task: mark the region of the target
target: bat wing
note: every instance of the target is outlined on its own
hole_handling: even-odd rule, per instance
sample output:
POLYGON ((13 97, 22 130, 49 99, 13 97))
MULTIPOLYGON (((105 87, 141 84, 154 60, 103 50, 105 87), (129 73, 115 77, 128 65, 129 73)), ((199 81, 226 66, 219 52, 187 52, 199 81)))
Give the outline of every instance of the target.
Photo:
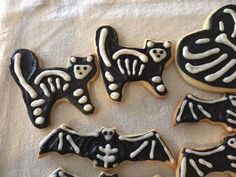
POLYGON ((155 131, 152 131, 147 133, 136 136, 119 136, 120 143, 125 152, 123 153, 126 160, 136 161, 149 160, 155 160, 164 161, 162 162, 168 161, 173 164, 175 163, 173 158, 169 150, 166 145, 160 137, 155 131))
POLYGON ((61 168, 59 168, 55 170, 49 177, 78 177, 78 176, 71 174, 63 169, 61 168))
POLYGON ((83 135, 81 135, 76 131, 68 127, 64 124, 61 125, 61 126, 56 129, 55 129, 42 140, 39 145, 40 146, 40 150, 39 154, 42 155, 46 153, 52 152, 56 152, 60 154, 73 153, 77 154, 81 156, 86 156, 86 150, 89 145, 89 143, 93 141, 98 135, 98 133, 94 133, 83 135))

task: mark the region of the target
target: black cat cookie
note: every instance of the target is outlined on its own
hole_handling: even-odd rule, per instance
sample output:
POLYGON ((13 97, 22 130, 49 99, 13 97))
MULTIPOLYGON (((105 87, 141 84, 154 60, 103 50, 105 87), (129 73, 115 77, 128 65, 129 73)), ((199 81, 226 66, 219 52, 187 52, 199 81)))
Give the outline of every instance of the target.
POLYGON ((189 94, 183 98, 180 102, 177 107, 177 109, 174 115, 174 123, 177 124, 183 123, 198 122, 201 120, 205 120, 209 121, 213 123, 219 123, 224 125, 228 131, 236 130, 236 95, 228 94, 227 94, 222 97, 218 99, 212 100, 206 100, 198 98, 190 94, 189 94))
POLYGON ((83 135, 76 131, 70 128, 63 124, 61 126, 54 130, 40 142, 40 151, 39 153, 40 157, 45 154, 51 152, 56 152, 60 154, 65 154, 72 153, 90 159, 93 163, 94 166, 104 168, 113 168, 117 167, 120 163, 126 160, 133 161, 156 160, 160 161, 165 162, 173 166, 175 162, 170 152, 165 144, 156 131, 151 131, 147 133, 131 136, 123 136, 118 134, 115 129, 109 128, 103 128, 98 132, 86 134, 83 135))
POLYGON ((180 154, 178 167, 176 171, 176 176, 179 177, 203 177, 213 172, 228 172, 232 177, 236 175, 236 137, 234 134, 233 136, 229 136, 225 138, 224 139, 220 144, 214 147, 201 150, 189 149, 186 148, 182 150, 182 153, 180 154))
POLYGON ((35 54, 29 50, 23 49, 18 49, 12 56, 10 62, 10 70, 13 77, 18 85, 22 91, 24 101, 28 111, 29 116, 34 126, 38 128, 44 128, 48 126, 50 121, 50 112, 54 104, 57 100, 61 98, 65 98, 78 108, 85 114, 93 113, 94 107, 90 99, 90 98, 87 86, 88 82, 93 78, 96 72, 96 67, 95 62, 92 55, 86 58, 76 57, 72 56, 70 59, 69 66, 66 68, 61 68, 57 67, 53 68, 42 68, 39 66, 39 62, 35 54))
POLYGON ((99 59, 100 67, 104 83, 108 94, 111 99, 117 101, 121 101, 122 97, 122 88, 127 82, 144 81, 152 86, 152 91, 158 95, 163 96, 167 94, 167 90, 163 82, 162 77, 163 70, 171 61, 172 55, 171 48, 171 44, 169 41, 156 43, 147 39, 144 49, 135 48, 131 48, 120 46, 118 42, 118 38, 115 30, 110 26, 101 26, 96 32, 96 42, 97 52, 99 59))
POLYGON ((176 65, 178 70, 183 78, 190 84, 196 87, 207 91, 228 93, 229 92, 236 92, 236 58, 235 60, 236 52, 236 5, 228 5, 221 8, 212 14, 205 22, 203 30, 189 34, 183 37, 180 41, 177 47, 176 65))

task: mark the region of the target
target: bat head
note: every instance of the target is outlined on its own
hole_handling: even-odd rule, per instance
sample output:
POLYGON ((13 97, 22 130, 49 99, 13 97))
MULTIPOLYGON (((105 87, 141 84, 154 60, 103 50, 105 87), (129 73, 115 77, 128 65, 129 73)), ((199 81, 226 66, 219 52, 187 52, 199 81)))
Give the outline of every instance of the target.
POLYGON ((236 107, 236 95, 228 95, 228 97, 232 105, 236 107))
POLYGON ((236 138, 230 138, 227 142, 228 145, 233 148, 236 149, 236 138))
POLYGON ((113 137, 115 133, 115 129, 113 128, 102 128, 101 132, 103 135, 106 141, 110 141, 113 137))

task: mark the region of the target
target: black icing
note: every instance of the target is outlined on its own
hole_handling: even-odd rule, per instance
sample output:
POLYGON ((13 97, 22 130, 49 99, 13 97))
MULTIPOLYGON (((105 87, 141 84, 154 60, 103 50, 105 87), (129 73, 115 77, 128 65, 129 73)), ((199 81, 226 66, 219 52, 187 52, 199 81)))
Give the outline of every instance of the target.
MULTIPOLYGON (((73 130, 68 127, 64 126, 64 128, 60 127, 53 131, 53 134, 50 134, 49 138, 42 140, 40 144, 40 150, 39 154, 42 155, 51 152, 56 152, 60 154, 65 154, 72 153, 80 156, 89 158, 95 166, 105 168, 113 168, 118 166, 122 162, 126 160, 134 161, 155 160, 164 161, 162 162, 173 160, 167 155, 166 150, 170 154, 169 150, 165 146, 162 140, 158 137, 157 133, 153 131, 153 135, 146 138, 142 138, 141 140, 134 140, 134 138, 141 137, 144 135, 139 135, 128 137, 134 141, 128 141, 120 139, 119 138, 120 135, 114 130, 108 129, 103 128, 99 133, 98 131, 98 136, 90 136, 86 135, 86 136, 79 135, 79 133, 73 130), (114 158, 114 160, 105 165, 104 161, 98 158, 98 156, 105 156, 105 152, 101 152, 101 148, 109 147, 109 145, 112 150, 117 149, 117 151, 109 154, 108 156, 114 158), (132 158, 131 153, 138 149, 145 142, 149 142, 137 155, 132 158), (78 154, 76 151, 68 140, 68 136, 70 136, 74 143, 80 149, 78 154), (154 148, 154 155, 152 159, 150 157, 150 153, 152 145, 152 141, 155 141, 156 144, 154 148), (60 135, 63 136, 63 145, 60 150, 58 146, 61 141, 59 137, 60 135), (105 137, 111 137, 108 139, 105 137)), ((173 161, 170 163, 174 163, 173 161)))
POLYGON ((34 126, 38 128, 44 128, 48 126, 50 122, 50 112, 54 104, 58 99, 63 98, 67 98, 68 100, 85 114, 93 113, 94 109, 93 105, 92 105, 87 87, 87 83, 93 78, 96 72, 96 68, 95 61, 93 60, 89 62, 85 59, 87 58, 75 57, 74 62, 70 61, 70 65, 66 68, 61 68, 57 67, 51 68, 43 68, 39 67, 38 60, 34 53, 28 50, 24 49, 19 49, 12 55, 11 59, 10 70, 13 77, 20 88, 21 88, 25 104, 27 108, 29 116, 34 126), (17 53, 21 53, 21 58, 20 69, 25 80, 36 92, 39 95, 35 98, 32 98, 28 92, 24 88, 20 82, 18 78, 14 69, 15 60, 15 56, 17 53), (46 96, 43 91, 39 84, 34 83, 35 78, 41 73, 45 71, 49 71, 51 70, 62 71, 66 73, 71 77, 71 81, 65 81, 63 78, 56 75, 52 75, 43 77, 40 83, 44 83, 49 91, 50 97, 46 96), (92 68, 90 72, 82 79, 75 79, 74 68, 77 65, 88 65, 92 68), (34 100, 44 99, 45 103, 37 107, 32 107, 31 104, 34 100), (79 88, 83 89, 83 94, 77 97, 73 96, 74 91, 79 88), (42 114, 37 116, 33 115, 33 111, 37 108, 41 108, 43 110, 42 114), (54 93, 51 89, 48 80, 49 77, 52 78, 52 82, 56 91, 54 93), (77 101, 83 96, 87 97, 86 103, 81 104, 77 101), (44 122, 40 124, 35 123, 37 117, 44 117, 44 122), (61 87, 60 89, 57 89, 56 84, 56 78, 59 78, 61 87), (90 110, 86 111, 83 109, 86 104, 88 104, 92 106, 90 110), (67 90, 63 91, 63 86, 66 84, 70 84, 67 90))
POLYGON ((187 95, 182 101, 178 108, 177 114, 173 117, 175 117, 175 121, 178 125, 178 123, 197 122, 201 120, 206 119, 213 122, 223 123, 223 124, 233 128, 236 128, 236 123, 231 123, 231 122, 226 120, 232 119, 236 122, 236 116, 227 112, 229 109, 232 113, 236 113, 236 96, 234 95, 225 95, 224 99, 215 103, 206 103, 207 100, 200 99, 196 97, 191 95, 187 95), (194 114, 197 116, 197 120, 196 117, 195 119, 189 105, 191 102, 193 106, 193 110, 194 114), (208 114, 203 114, 205 113, 198 108, 201 107, 212 116, 208 117, 208 114), (178 118, 179 116, 179 120, 177 120, 178 118))
POLYGON ((184 167, 180 164, 183 163, 184 165, 183 158, 186 158, 186 177, 200 177, 200 176, 190 163, 190 159, 194 160, 197 166, 203 174, 203 176, 205 176, 212 172, 225 172, 227 171, 232 173, 236 173, 236 168, 232 167, 232 163, 236 164, 236 159, 234 160, 230 160, 227 155, 231 155, 235 157, 236 157, 236 137, 234 134, 233 136, 229 136, 225 138, 221 144, 215 147, 203 150, 195 150, 193 151, 200 152, 210 152, 217 149, 221 146, 223 146, 226 148, 222 151, 213 153, 214 154, 206 155, 202 155, 191 153, 186 152, 186 149, 183 149, 182 154, 182 161, 180 161, 179 176, 184 171, 184 167), (212 168, 207 167, 207 166, 200 163, 199 164, 199 159, 202 159, 210 163, 212 168))
POLYGON ((158 43, 150 41, 151 40, 146 41, 145 48, 142 49, 138 48, 131 48, 120 46, 118 42, 118 38, 115 29, 110 26, 103 26, 98 28, 96 32, 96 43, 100 66, 104 82, 107 92, 109 95, 113 92, 119 93, 119 97, 113 100, 117 101, 121 101, 122 97, 122 88, 127 82, 144 81, 148 82, 153 88, 156 93, 160 96, 167 95, 167 90, 165 87, 163 91, 159 91, 155 88, 160 85, 164 85, 162 79, 162 75, 165 64, 171 59, 171 48, 170 46, 166 48, 163 46, 164 42, 158 42, 158 43), (119 59, 121 60, 121 66, 124 70, 124 75, 120 70, 117 63, 118 59, 115 60, 112 58, 113 54, 122 49, 129 49, 137 51, 147 56, 149 61, 146 63, 142 62, 137 56, 129 54, 120 55, 119 59), (107 67, 104 62, 101 55, 99 45, 101 33, 102 29, 107 29, 108 33, 105 42, 105 48, 106 54, 111 64, 111 67, 107 67), (159 52, 157 51, 154 52, 158 58, 164 55, 164 51, 167 55, 159 62, 155 62, 151 56, 150 57, 149 51, 155 48, 161 49, 159 52), (110 72, 112 76, 114 76, 115 81, 111 82, 106 79, 105 75, 106 71, 110 72), (134 60, 137 60, 136 74, 132 74, 132 68, 134 60), (161 79, 161 81, 157 83, 154 82, 150 79, 155 76, 159 76, 161 79), (118 88, 114 90, 109 89, 109 85, 113 83, 118 84, 118 88), (128 71, 125 65, 125 60, 128 59, 129 63, 129 67, 131 71, 128 75, 128 71), (141 75, 139 77, 138 72, 143 63, 145 67, 141 75), (153 46, 148 48, 147 44, 148 42, 152 42, 153 46))
MULTIPOLYGON (((209 29, 205 29, 197 32, 192 33, 182 38, 178 46, 177 51, 177 62, 178 66, 181 70, 183 72, 190 77, 195 80, 200 81, 200 82, 216 88, 228 88, 227 92, 230 92, 232 88, 236 88, 236 83, 234 79, 232 82, 227 83, 223 82, 224 78, 233 74, 236 70, 236 65, 230 68, 227 72, 217 79, 213 81, 207 82, 204 78, 208 75, 217 72, 227 64, 233 59, 235 59, 236 53, 233 48, 221 43, 217 43, 215 40, 218 35, 225 33, 230 41, 235 45, 236 43, 236 37, 231 36, 234 30, 235 23, 232 17, 229 13, 222 12, 226 9, 230 9, 236 12, 236 5, 228 5, 221 8, 211 15, 209 19, 209 29), (228 55, 227 59, 223 61, 211 68, 201 72, 193 74, 188 71, 185 67, 186 63, 189 63, 196 66, 208 63, 211 63, 223 54, 227 54, 228 55), (182 54, 184 45, 188 47, 190 52, 195 54, 196 53, 201 53, 214 48, 219 48, 220 52, 204 58, 202 59, 186 59, 182 54), (195 41, 202 38, 210 38, 210 42, 205 44, 196 44, 195 41), (221 20, 224 25, 224 30, 220 32, 219 23, 221 20)), ((203 89, 200 84, 195 84, 196 87, 203 89)), ((214 91, 220 91, 219 90, 214 91)))

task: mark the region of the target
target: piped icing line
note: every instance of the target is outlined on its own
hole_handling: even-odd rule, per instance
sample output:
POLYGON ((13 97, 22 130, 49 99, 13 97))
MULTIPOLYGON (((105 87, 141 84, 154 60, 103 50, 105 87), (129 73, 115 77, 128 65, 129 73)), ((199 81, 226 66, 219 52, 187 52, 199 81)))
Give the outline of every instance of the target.
POLYGON ((189 162, 191 165, 193 167, 200 177, 203 177, 204 175, 204 174, 199 168, 193 159, 190 159, 189 162))
POLYGON ((70 128, 63 124, 58 128, 54 130, 40 142, 40 155, 51 152, 57 152, 61 154, 65 154, 70 153, 89 158, 97 167, 109 168, 113 168, 118 166, 122 162, 126 160, 134 161, 153 160, 167 161, 174 164, 174 160, 172 156, 167 147, 161 139, 159 135, 154 131, 140 135, 128 136, 130 138, 119 138, 122 137, 128 137, 126 136, 122 136, 117 133, 114 128, 103 128, 97 133, 91 133, 91 135, 97 135, 95 136, 85 136, 81 135, 76 131, 70 128), (91 144, 86 144, 89 142, 94 142, 91 144))
POLYGON ((204 109, 201 105, 197 105, 198 109, 208 118, 212 118, 211 114, 204 109))
POLYGON ((215 153, 220 152, 225 150, 225 146, 223 145, 221 146, 218 147, 218 148, 211 151, 205 152, 200 152, 189 149, 186 149, 186 152, 189 153, 197 155, 205 156, 210 155, 215 153))
POLYGON ((224 30, 224 23, 225 22, 221 21, 219 23, 219 29, 222 33, 224 30))
POLYGON ((218 99, 212 100, 206 100, 200 99, 192 95, 188 94, 187 97, 193 99, 194 101, 198 101, 199 102, 212 104, 220 102, 227 100, 227 97, 224 96, 218 99))
POLYGON ((198 161, 200 164, 204 165, 209 168, 213 168, 213 167, 212 163, 209 162, 205 160, 200 158, 198 161))
POLYGON ((147 63, 148 61, 148 57, 144 54, 135 50, 131 49, 123 49, 119 50, 113 54, 112 58, 115 60, 117 59, 122 55, 133 55, 139 58, 143 63, 147 63))
POLYGON ((194 43, 199 44, 205 44, 210 42, 210 38, 203 38, 196 40, 196 42, 194 43))
POLYGON ((231 9, 224 9, 224 13, 227 13, 231 15, 235 24, 234 27, 233 33, 232 33, 231 37, 234 38, 236 37, 236 15, 235 11, 234 11, 231 9))
POLYGON ((218 35, 215 40, 216 43, 224 44, 229 47, 232 48, 236 53, 236 45, 235 45, 228 39, 227 34, 223 33, 219 35, 218 35))

